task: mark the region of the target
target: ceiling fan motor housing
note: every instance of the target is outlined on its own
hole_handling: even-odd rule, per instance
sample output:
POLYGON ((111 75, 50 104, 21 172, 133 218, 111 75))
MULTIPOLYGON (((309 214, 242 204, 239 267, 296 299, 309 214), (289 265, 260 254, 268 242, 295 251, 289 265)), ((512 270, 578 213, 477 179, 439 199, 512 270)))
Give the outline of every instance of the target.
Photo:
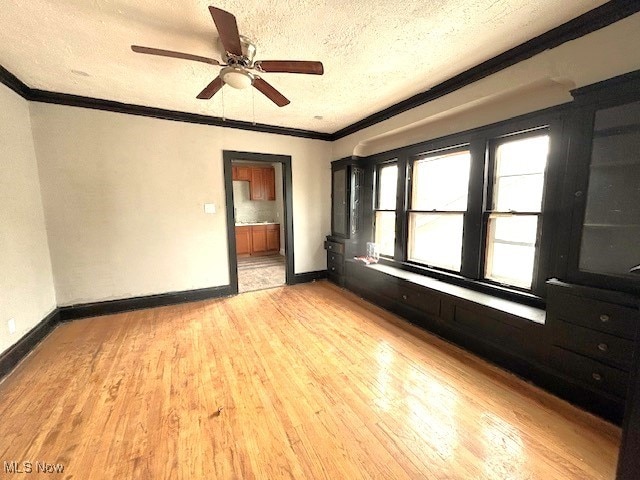
POLYGON ((254 42, 247 37, 240 35, 240 41, 242 53, 242 56, 231 54, 225 50, 220 39, 218 40, 219 48, 222 53, 222 57, 228 65, 234 66, 251 67, 253 66, 253 62, 256 52, 256 47, 254 42))

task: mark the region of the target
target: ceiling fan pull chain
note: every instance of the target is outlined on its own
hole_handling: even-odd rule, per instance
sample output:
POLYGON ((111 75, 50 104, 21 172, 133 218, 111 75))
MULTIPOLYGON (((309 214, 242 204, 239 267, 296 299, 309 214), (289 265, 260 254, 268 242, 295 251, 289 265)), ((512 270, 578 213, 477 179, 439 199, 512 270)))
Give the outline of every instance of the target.
POLYGON ((224 84, 222 88, 221 87, 222 93, 222 120, 224 121, 226 120, 225 111, 224 93, 224 84))
POLYGON ((255 112, 255 91, 256 90, 252 89, 252 102, 253 120, 253 125, 256 125, 255 112))

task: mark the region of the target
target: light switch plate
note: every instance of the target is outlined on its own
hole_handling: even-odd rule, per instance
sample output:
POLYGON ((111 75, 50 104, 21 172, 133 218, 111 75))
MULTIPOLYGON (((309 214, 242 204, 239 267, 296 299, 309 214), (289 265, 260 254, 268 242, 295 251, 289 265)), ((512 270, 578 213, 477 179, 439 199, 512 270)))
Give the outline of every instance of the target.
POLYGON ((204 206, 204 212, 207 214, 215 214, 216 212, 216 205, 212 203, 205 203, 204 206))
POLYGON ((16 325, 15 320, 16 319, 12 318, 7 321, 8 328, 9 334, 14 334, 16 330, 16 325))

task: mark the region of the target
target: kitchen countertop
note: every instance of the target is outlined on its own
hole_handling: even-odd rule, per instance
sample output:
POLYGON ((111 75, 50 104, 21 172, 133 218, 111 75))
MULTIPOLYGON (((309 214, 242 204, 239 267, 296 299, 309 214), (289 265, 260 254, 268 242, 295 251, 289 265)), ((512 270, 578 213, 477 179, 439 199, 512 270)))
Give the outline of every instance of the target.
POLYGON ((255 222, 251 223, 235 223, 235 226, 245 226, 264 225, 270 225, 279 224, 279 222, 255 222))

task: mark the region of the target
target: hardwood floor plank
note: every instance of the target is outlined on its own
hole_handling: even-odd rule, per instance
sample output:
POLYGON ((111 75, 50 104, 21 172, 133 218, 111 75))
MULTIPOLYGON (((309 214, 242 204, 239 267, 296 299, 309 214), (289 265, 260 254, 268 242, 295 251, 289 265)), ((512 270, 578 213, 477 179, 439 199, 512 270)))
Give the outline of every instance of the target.
POLYGON ((220 479, 380 478, 401 479, 613 479, 621 430, 546 393, 448 343, 425 332, 323 280, 315 283, 248 293, 234 297, 80 320, 61 325, 0 385, 0 461, 42 461, 65 464, 65 478, 220 479))

